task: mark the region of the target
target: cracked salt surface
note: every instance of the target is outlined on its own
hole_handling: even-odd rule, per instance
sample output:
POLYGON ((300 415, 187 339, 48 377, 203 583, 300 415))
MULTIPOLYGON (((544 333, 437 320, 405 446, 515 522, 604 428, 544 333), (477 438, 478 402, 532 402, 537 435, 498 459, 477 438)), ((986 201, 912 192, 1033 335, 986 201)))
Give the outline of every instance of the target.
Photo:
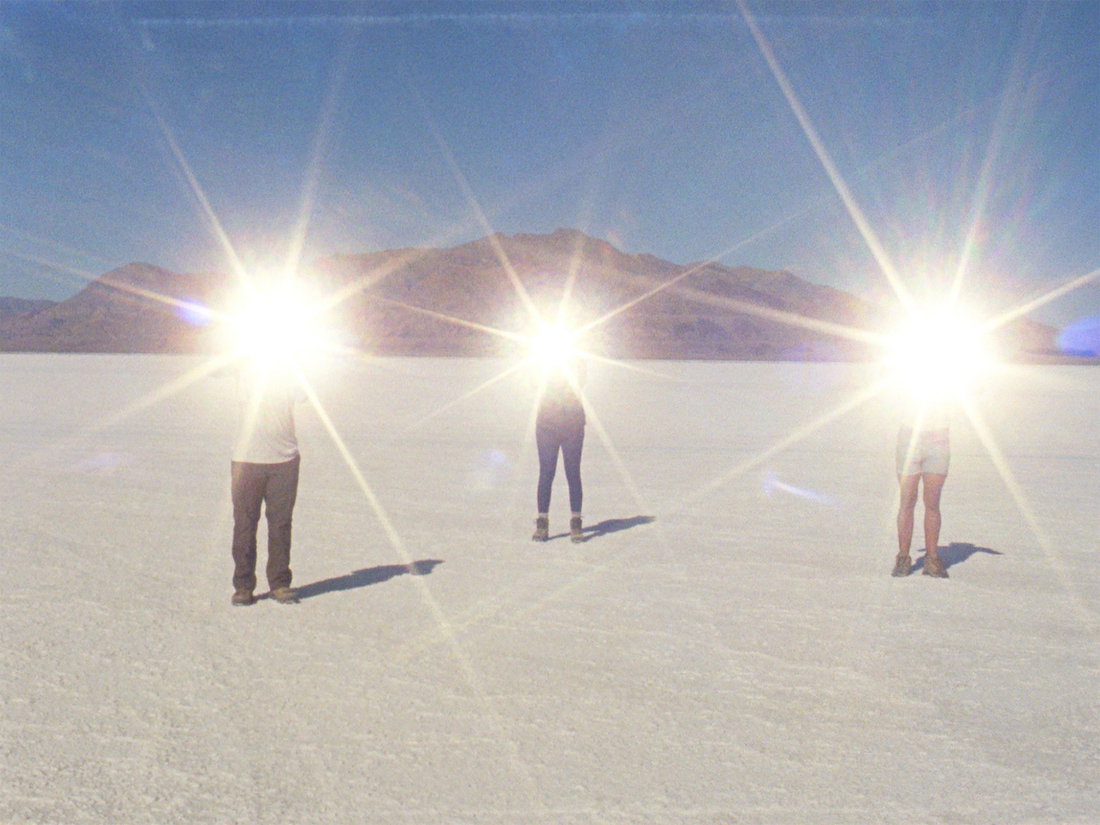
MULTIPOLYGON (((648 363, 660 376, 593 364, 587 389, 615 452, 589 427, 584 457, 586 544, 529 542, 536 475, 528 387, 518 375, 439 412, 508 365, 498 361, 407 359, 335 365, 313 374, 319 396, 397 533, 392 543, 315 412, 297 415, 303 460, 292 561, 301 604, 230 608, 227 381, 213 376, 122 418, 114 415, 200 362, 171 356, 0 356, 0 427, 4 440, 0 550, 6 582, 0 605, 0 821, 14 823, 1087 823, 1100 813, 1100 435, 1100 370, 1038 367, 990 379, 979 403, 1042 534, 1037 538, 965 416, 956 420, 941 542, 951 579, 893 579, 893 424, 886 403, 874 400, 760 461, 766 448, 836 406, 876 375, 869 365, 648 363)), ((567 518, 564 479, 558 478, 551 533, 562 535, 567 518)))

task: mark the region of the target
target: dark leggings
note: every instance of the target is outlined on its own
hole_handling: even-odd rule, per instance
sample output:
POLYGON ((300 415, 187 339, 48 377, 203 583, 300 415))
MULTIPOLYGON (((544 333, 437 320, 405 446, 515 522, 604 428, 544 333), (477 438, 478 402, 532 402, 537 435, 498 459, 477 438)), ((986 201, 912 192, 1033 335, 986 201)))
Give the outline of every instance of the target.
POLYGON ((568 484, 571 513, 581 513, 583 495, 580 471, 580 466, 584 435, 583 425, 574 429, 562 430, 540 427, 536 427, 536 438, 540 467, 537 495, 537 513, 548 513, 550 504, 552 484, 556 473, 559 449, 562 454, 564 469, 568 484))

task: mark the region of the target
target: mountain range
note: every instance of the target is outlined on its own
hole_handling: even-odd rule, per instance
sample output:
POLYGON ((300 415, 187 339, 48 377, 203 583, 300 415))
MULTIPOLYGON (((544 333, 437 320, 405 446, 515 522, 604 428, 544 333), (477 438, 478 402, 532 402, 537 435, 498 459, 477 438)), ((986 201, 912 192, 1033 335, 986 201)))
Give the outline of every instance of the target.
MULTIPOLYGON (((326 319, 341 328, 345 343, 369 353, 389 355, 500 355, 514 351, 519 336, 532 332, 534 313, 547 321, 558 317, 558 306, 567 306, 563 324, 586 331, 580 342, 584 349, 616 358, 779 360, 861 360, 877 355, 869 337, 890 322, 885 309, 841 290, 808 282, 788 272, 726 266, 713 262, 677 265, 646 254, 634 255, 575 230, 560 229, 550 234, 491 235, 450 249, 407 248, 364 254, 339 254, 318 259, 300 273, 303 281, 319 294, 339 296, 326 319)), ((0 298, 0 351, 159 353, 211 352, 219 345, 218 329, 199 308, 219 309, 232 299, 234 282, 222 273, 177 274, 145 263, 131 263, 100 277, 69 299, 57 303, 0 298)), ((1001 329, 997 345, 1015 359, 1045 358, 1054 352, 1057 330, 1022 317, 1001 329)))
POLYGON ((0 297, 0 320, 15 316, 29 314, 53 305, 53 301, 45 300, 25 299, 10 297, 0 297))

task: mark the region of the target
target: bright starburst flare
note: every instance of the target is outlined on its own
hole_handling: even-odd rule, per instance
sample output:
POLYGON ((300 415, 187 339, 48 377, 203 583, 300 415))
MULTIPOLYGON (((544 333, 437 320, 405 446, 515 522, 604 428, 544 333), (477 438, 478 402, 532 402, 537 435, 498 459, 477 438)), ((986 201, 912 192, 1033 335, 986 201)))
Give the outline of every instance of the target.
POLYGON ((604 445, 624 482, 630 490, 636 502, 644 508, 644 503, 637 486, 602 423, 596 411, 589 402, 583 386, 583 361, 594 357, 578 346, 581 330, 571 329, 559 320, 551 323, 539 323, 535 331, 528 340, 530 352, 528 360, 534 363, 539 370, 536 404, 532 411, 530 432, 534 432, 534 423, 539 401, 552 384, 564 381, 585 406, 588 422, 604 445))
MULTIPOLYGON (((369 503, 379 517, 398 555, 407 561, 400 537, 339 435, 334 423, 326 414, 317 395, 313 393, 295 364, 306 352, 325 347, 320 307, 305 300, 297 301, 269 296, 256 296, 256 303, 239 307, 239 312, 225 319, 233 333, 233 342, 225 353, 203 370, 164 390, 166 394, 177 391, 231 358, 252 356, 267 361, 282 359, 294 362, 294 371, 305 386, 311 403, 317 410, 369 503)), ((844 181, 793 92, 793 88, 780 69, 778 62, 747 10, 747 4, 739 0, 739 5, 806 133, 861 233, 903 305, 910 307, 910 297, 904 282, 897 274, 844 181)), ((897 350, 898 364, 909 364, 899 370, 899 376, 908 374, 911 366, 915 374, 949 376, 948 385, 962 386, 972 360, 949 357, 954 353, 949 342, 957 339, 954 333, 932 338, 941 342, 932 348, 919 346, 921 336, 900 335, 897 350), (915 338, 918 343, 914 350, 902 345, 903 340, 915 338), (931 368, 927 365, 938 362, 940 368, 931 368)), ((479 205, 434 121, 432 128, 452 170, 479 222, 485 229, 518 298, 532 317, 536 317, 534 305, 523 282, 508 260, 503 247, 493 232, 486 215, 479 205)), ((158 119, 184 176, 189 183, 214 233, 219 239, 233 264, 233 271, 247 288, 249 279, 195 177, 185 160, 183 152, 158 112, 158 119)), ((749 462, 712 484, 709 489, 795 443, 879 392, 882 388, 876 384, 805 427, 790 434, 749 462)), ((563 334, 561 328, 547 333, 541 324, 529 343, 529 356, 523 363, 534 361, 553 362, 568 359, 563 351, 576 350, 576 332, 563 334)), ((430 597, 424 582, 419 582, 442 636, 449 640, 468 680, 483 699, 487 697, 453 633, 451 624, 430 597)), ((296 259, 312 207, 321 147, 327 132, 331 109, 326 107, 324 128, 318 130, 306 193, 303 198, 299 236, 294 245, 296 259)), ((861 330, 822 329, 821 322, 784 313, 767 314, 761 311, 728 303, 728 307, 763 316, 771 320, 849 337, 855 340, 866 340, 861 330)), ((692 274, 688 271, 670 283, 659 284, 634 301, 587 325, 582 332, 600 325, 620 313, 662 291, 679 285, 692 274)), ((361 281, 345 285, 343 290, 328 297, 326 306, 332 308, 359 293, 365 285, 361 281)), ((624 477, 630 482, 629 475, 597 417, 593 416, 594 428, 608 449, 624 477)), ((433 416, 466 399, 512 373, 514 366, 456 401, 435 411, 433 416)), ((515 341, 523 339, 513 333, 488 329, 460 319, 447 318, 455 324, 471 327, 515 341)), ((640 368, 583 352, 585 356, 631 369, 640 368)), ((561 305, 566 305, 576 271, 573 267, 561 305)), ((995 327, 1007 321, 1008 317, 992 322, 995 327)), ((335 96, 335 86, 330 91, 329 105, 335 96)), ((371 277, 385 278, 384 273, 371 277)))
POLYGON ((538 363, 546 367, 562 367, 579 354, 576 344, 576 337, 574 332, 557 323, 541 324, 529 340, 529 344, 531 357, 538 363))
MULTIPOLYGON (((983 324, 980 328, 961 324, 947 316, 920 320, 914 298, 890 260, 825 147, 765 36, 749 11, 746 0, 736 0, 742 15, 813 149, 899 301, 920 322, 916 332, 907 331, 898 338, 890 358, 898 368, 898 378, 908 377, 910 391, 918 393, 917 423, 935 409, 936 395, 950 398, 961 406, 980 436, 1003 482, 1012 495, 1038 545, 1044 549, 1057 570, 1061 565, 1040 528, 1031 508, 990 432, 984 427, 967 391, 987 366, 989 353, 982 350, 983 336, 1005 326, 1008 322, 1100 277, 1099 268, 983 324)), ((983 203, 988 196, 992 151, 985 160, 977 204, 983 203)), ((951 296, 956 299, 961 292, 964 267, 960 266, 952 284, 951 296)))
POLYGON ((980 390, 983 375, 991 364, 987 338, 982 328, 952 306, 921 310, 914 308, 908 322, 897 335, 890 339, 885 364, 904 404, 898 411, 912 432, 907 449, 907 462, 917 450, 921 430, 948 428, 951 408, 972 409, 972 395, 980 390))
POLYGON ((960 313, 950 310, 934 310, 922 313, 914 313, 908 324, 891 340, 886 358, 886 365, 895 372, 898 380, 925 398, 965 392, 981 379, 981 374, 991 366, 992 360, 988 338, 979 325, 969 321, 960 313))
POLYGON ((336 350, 336 334, 326 323, 322 315, 325 305, 312 296, 303 285, 290 279, 282 279, 271 289, 252 289, 236 307, 221 317, 227 337, 227 349, 234 357, 243 359, 254 365, 268 368, 300 362, 305 357, 321 352, 336 350))

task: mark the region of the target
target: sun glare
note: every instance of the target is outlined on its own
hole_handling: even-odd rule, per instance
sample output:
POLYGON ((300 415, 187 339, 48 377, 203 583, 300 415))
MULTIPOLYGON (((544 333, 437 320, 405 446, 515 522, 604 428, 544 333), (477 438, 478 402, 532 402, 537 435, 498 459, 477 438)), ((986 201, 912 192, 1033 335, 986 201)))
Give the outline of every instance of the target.
POLYGON ((915 389, 928 392, 961 391, 970 386, 991 361, 987 343, 978 325, 953 312, 934 312, 916 316, 892 341, 887 357, 887 365, 897 372, 898 378, 915 389))
POLYGON ((545 324, 540 326, 530 340, 530 347, 531 357, 543 365, 549 367, 562 365, 577 353, 574 333, 557 324, 545 324))
POLYGON ((313 304, 302 289, 287 285, 267 293, 255 294, 228 318, 232 346, 241 356, 261 362, 270 363, 294 361, 309 353, 324 347, 327 337, 324 329, 312 308, 313 304))

